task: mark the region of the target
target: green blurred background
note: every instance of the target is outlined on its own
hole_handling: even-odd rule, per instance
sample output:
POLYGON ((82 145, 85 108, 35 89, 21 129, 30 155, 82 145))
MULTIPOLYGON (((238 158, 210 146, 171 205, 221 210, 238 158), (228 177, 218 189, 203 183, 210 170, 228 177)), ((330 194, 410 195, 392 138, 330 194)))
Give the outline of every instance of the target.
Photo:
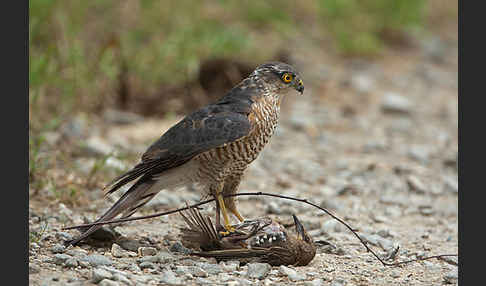
POLYGON ((265 60, 274 59, 288 43, 318 46, 328 50, 337 57, 379 57, 387 47, 405 37, 418 37, 441 25, 445 21, 457 21, 457 1, 393 0, 259 1, 226 1, 222 0, 196 1, 182 0, 104 1, 29 0, 29 88, 30 128, 37 130, 55 128, 63 117, 78 111, 98 111, 113 103, 113 98, 120 94, 120 77, 129 78, 131 93, 148 93, 165 84, 175 85, 184 83, 198 76, 198 70, 202 61, 215 57, 232 58, 255 65, 265 60))
MULTIPOLYGON (((295 0, 242 1, 208 0, 203 1, 175 0, 157 1, 153 0, 129 1, 110 0, 100 1, 29 0, 29 182, 35 190, 45 184, 45 171, 54 162, 52 149, 45 150, 40 156, 46 132, 58 130, 62 124, 77 114, 96 116, 108 108, 130 111, 145 116, 164 117, 183 114, 218 97, 234 84, 234 80, 221 83, 210 81, 225 77, 231 68, 236 68, 242 77, 263 61, 272 60, 291 61, 289 57, 296 46, 310 54, 323 51, 334 59, 365 58, 369 59, 386 57, 388 51, 402 48, 419 39, 457 27, 457 1, 429 0, 328 0, 313 1, 295 0)), ((71 162, 69 151, 64 150, 56 156, 56 161, 71 162)), ((100 158, 93 168, 94 172, 102 166, 106 158, 100 158)))

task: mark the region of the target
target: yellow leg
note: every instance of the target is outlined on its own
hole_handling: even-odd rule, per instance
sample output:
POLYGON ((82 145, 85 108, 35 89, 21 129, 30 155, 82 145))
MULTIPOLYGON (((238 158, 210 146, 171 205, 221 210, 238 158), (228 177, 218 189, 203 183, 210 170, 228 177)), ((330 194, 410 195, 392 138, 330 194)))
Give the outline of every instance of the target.
POLYGON ((243 222, 245 220, 242 216, 236 209, 236 208, 234 209, 230 209, 231 213, 232 213, 237 217, 240 222, 243 222))
POLYGON ((217 196, 217 199, 220 206, 222 215, 223 215, 224 225, 226 232, 222 232, 221 234, 226 235, 230 233, 231 232, 235 232, 235 230, 230 224, 229 216, 228 216, 224 202, 223 196, 220 192, 217 196))

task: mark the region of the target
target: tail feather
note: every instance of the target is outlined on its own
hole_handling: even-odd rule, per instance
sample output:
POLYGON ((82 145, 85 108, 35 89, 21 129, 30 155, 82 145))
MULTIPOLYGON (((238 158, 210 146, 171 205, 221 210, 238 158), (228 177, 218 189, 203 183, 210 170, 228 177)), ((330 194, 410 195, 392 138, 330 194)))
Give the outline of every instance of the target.
MULTIPOLYGON (((151 190, 151 188, 154 184, 155 180, 144 176, 137 181, 134 185, 130 187, 119 200, 98 219, 94 222, 102 222, 111 220, 120 214, 122 214, 123 219, 132 215, 141 207, 153 198, 160 190, 151 190)), ((95 225, 81 230, 84 231, 78 238, 64 242, 68 245, 75 245, 102 227, 102 225, 95 225)))

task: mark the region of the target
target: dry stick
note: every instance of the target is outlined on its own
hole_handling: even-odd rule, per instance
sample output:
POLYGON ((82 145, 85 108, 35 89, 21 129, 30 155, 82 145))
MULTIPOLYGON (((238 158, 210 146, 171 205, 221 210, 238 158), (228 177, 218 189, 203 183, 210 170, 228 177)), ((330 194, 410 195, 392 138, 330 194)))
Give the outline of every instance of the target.
MULTIPOLYGON (((456 254, 447 254, 431 256, 392 263, 387 263, 376 254, 373 250, 368 247, 367 242, 360 237, 354 229, 341 219, 337 217, 326 209, 306 200, 282 195, 260 192, 249 192, 245 193, 240 193, 225 195, 223 197, 248 196, 252 195, 261 196, 268 196, 297 201, 305 203, 317 208, 323 211, 333 218, 338 221, 351 231, 360 241, 366 249, 369 252, 385 266, 395 266, 412 262, 436 258, 440 258, 450 256, 459 256, 456 254)), ((64 230, 74 229, 96 225, 100 225, 117 223, 152 218, 162 216, 174 213, 197 207, 216 200, 213 198, 185 207, 165 212, 144 216, 111 220, 86 224, 62 228, 64 230)), ((394 251, 398 251, 398 247, 397 249, 394 251)))

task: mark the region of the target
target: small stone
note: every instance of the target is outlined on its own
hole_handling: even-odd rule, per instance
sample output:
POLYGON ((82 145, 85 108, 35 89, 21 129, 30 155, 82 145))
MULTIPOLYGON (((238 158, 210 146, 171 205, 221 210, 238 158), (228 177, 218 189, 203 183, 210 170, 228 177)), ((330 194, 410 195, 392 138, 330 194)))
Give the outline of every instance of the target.
POLYGON ((136 252, 134 253, 138 252, 138 248, 144 246, 139 242, 134 240, 128 239, 121 239, 117 241, 117 244, 127 251, 136 252))
POLYGON ((157 254, 157 252, 156 248, 152 247, 139 247, 138 250, 138 254, 141 256, 152 256, 157 254))
POLYGON ((50 251, 53 253, 63 253, 65 250, 66 249, 64 245, 58 244, 56 244, 50 248, 50 251))
POLYGON ((151 269, 155 269, 156 267, 154 263, 150 262, 144 262, 140 263, 139 267, 142 269, 150 268, 151 269))
POLYGON ((176 252, 184 254, 190 254, 192 251, 189 249, 183 246, 181 242, 178 241, 171 245, 172 246, 168 249, 172 252, 176 252))
POLYGON ((396 93, 392 92, 388 92, 384 94, 382 103, 381 104, 381 108, 384 113, 407 114, 411 114, 412 104, 409 99, 396 93))
POLYGON ((41 270, 41 268, 37 265, 29 263, 29 274, 35 274, 40 272, 41 270))
POLYGON ((222 266, 218 264, 206 263, 201 263, 199 264, 198 264, 201 268, 205 270, 208 274, 213 275, 218 275, 218 274, 223 272, 223 270, 222 266))
POLYGON ((53 263, 58 265, 62 265, 63 264, 70 258, 73 258, 69 255, 65 254, 55 254, 53 258, 53 263))
POLYGON ((399 272, 395 270, 393 270, 390 272, 390 276, 393 278, 399 278, 401 276, 399 272))
POLYGON ((429 151, 428 147, 419 145, 414 145, 412 146, 411 146, 408 152, 408 156, 412 159, 422 163, 426 163, 429 161, 430 153, 430 149, 429 151))
POLYGON ((309 281, 304 282, 304 285, 307 286, 320 286, 324 285, 324 283, 323 279, 317 278, 319 279, 316 279, 309 281))
POLYGON ((239 261, 221 261, 220 264, 223 270, 227 272, 237 271, 239 267, 239 261))
POLYGON ((119 283, 116 282, 111 280, 106 279, 102 279, 104 280, 100 281, 98 285, 101 286, 119 286, 119 283))
POLYGON ((132 285, 132 282, 124 275, 120 273, 115 273, 114 272, 112 280, 113 279, 115 281, 119 281, 126 285, 132 285))
POLYGON ((456 270, 454 270, 448 273, 444 276, 444 282, 448 284, 454 284, 458 283, 458 271, 456 270))
POLYGON ((163 272, 160 277, 160 283, 170 285, 179 285, 183 284, 181 280, 175 276, 174 272, 170 270, 167 270, 163 272))
POLYGON ((77 259, 75 258, 70 258, 66 260, 64 265, 67 267, 74 268, 72 267, 77 267, 78 265, 79 264, 77 259))
POLYGON ((208 273, 201 268, 202 267, 194 266, 176 266, 175 273, 181 275, 183 275, 187 273, 191 274, 192 276, 199 277, 208 277, 208 273))
POLYGON ((342 224, 337 221, 333 219, 330 219, 323 223, 321 229, 323 233, 329 234, 337 232, 342 232, 345 228, 342 224))
POLYGON ((346 281, 344 279, 340 278, 336 278, 331 282, 330 286, 344 286, 346 285, 346 281))
POLYGON ((215 282, 204 278, 199 277, 195 279, 195 283, 198 285, 213 285, 214 283, 215 282))
POLYGON ((102 265, 112 265, 112 260, 102 255, 97 254, 93 254, 80 259, 82 260, 90 263, 90 265, 94 267, 102 265))
POLYGON ((59 203, 59 213, 68 217, 72 215, 72 211, 68 208, 62 203, 59 203))
POLYGON ((164 264, 173 262, 173 261, 177 259, 171 254, 167 252, 161 251, 163 252, 159 252, 156 256, 158 260, 158 262, 164 264))
POLYGON ((293 269, 283 265, 282 264, 279 268, 279 272, 284 275, 285 275, 292 281, 299 281, 304 280, 306 279, 306 275, 301 274, 296 271, 293 269))
POLYGON ((261 279, 265 278, 268 274, 272 267, 267 263, 249 263, 248 265, 247 276, 250 278, 261 279))
POLYGON ((283 212, 279 204, 274 201, 271 201, 267 204, 266 209, 266 213, 271 214, 282 214, 283 212))
POLYGON ((233 277, 226 273, 220 273, 218 276, 218 281, 225 282, 231 280, 233 277))
POLYGON ((65 241, 70 240, 74 239, 72 238, 74 237, 70 234, 66 232, 56 232, 55 236, 56 236, 57 239, 65 241))
POLYGON ((422 194, 426 193, 427 189, 421 180, 415 176, 411 175, 409 177, 408 175, 407 181, 406 181, 410 191, 422 194))
POLYGON ((435 210, 429 205, 420 205, 418 207, 420 214, 421 214, 425 216, 429 216, 435 213, 435 210))
POLYGON ((445 187, 444 187, 446 191, 457 194, 458 192, 458 181, 456 176, 456 178, 448 177, 444 177, 444 182, 445 187))
POLYGON ((357 74, 351 78, 351 86, 359 93, 365 94, 369 92, 373 89, 374 85, 374 81, 368 76, 365 74, 357 74))
POLYGON ((98 268, 96 268, 92 270, 92 276, 91 274, 92 280, 91 278, 92 282, 96 284, 105 279, 112 279, 113 275, 113 274, 108 271, 104 269, 98 268))
POLYGON ((137 256, 137 254, 133 252, 130 252, 124 249, 119 245, 114 243, 115 244, 112 244, 111 252, 112 256, 117 258, 128 257, 133 257, 137 256))

